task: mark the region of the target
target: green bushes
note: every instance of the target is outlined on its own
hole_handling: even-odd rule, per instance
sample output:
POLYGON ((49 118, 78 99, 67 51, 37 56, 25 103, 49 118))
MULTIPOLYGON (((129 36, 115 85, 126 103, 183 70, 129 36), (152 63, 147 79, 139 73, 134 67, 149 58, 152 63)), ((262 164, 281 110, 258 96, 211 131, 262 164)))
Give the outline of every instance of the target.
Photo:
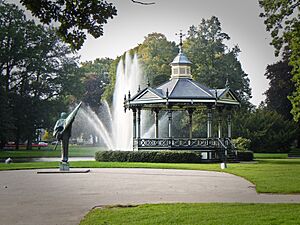
POLYGON ((237 138, 232 140, 236 148, 240 151, 245 151, 249 150, 251 142, 251 140, 246 138, 240 137, 237 138))
POLYGON ((253 152, 251 151, 238 151, 237 153, 237 157, 238 161, 252 161, 254 157, 253 154, 253 152))
POLYGON ((247 112, 243 111, 236 114, 233 118, 233 122, 234 132, 235 136, 243 137, 251 140, 250 149, 256 153, 262 152, 267 153, 286 153, 288 152, 293 141, 297 138, 298 130, 297 124, 295 122, 286 120, 283 116, 273 111, 270 111, 266 109, 257 109, 253 112, 247 112))
POLYGON ((95 153, 95 157, 96 161, 109 162, 146 162, 167 163, 196 163, 201 162, 201 152, 176 151, 100 151, 95 153))

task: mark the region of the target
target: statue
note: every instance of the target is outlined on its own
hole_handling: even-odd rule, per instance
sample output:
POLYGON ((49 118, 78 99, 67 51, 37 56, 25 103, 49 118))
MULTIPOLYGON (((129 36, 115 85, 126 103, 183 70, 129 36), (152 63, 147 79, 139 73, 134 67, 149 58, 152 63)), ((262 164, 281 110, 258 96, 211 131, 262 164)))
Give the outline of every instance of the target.
POLYGON ((69 145, 69 140, 71 136, 72 125, 74 121, 76 115, 82 103, 80 102, 74 110, 68 115, 64 112, 61 113, 61 117, 60 118, 56 123, 54 127, 53 137, 54 136, 55 136, 57 140, 57 142, 55 148, 55 150, 58 143, 59 142, 61 142, 61 154, 60 171, 69 171, 68 155, 69 145))

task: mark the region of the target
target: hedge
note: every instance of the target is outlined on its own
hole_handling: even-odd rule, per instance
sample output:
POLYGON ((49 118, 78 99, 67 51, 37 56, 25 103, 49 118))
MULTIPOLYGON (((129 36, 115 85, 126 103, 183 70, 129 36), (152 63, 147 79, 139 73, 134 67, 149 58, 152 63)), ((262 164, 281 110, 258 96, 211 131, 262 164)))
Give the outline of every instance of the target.
POLYGON ((95 155, 95 160, 103 162, 143 162, 164 163, 197 163, 201 162, 201 152, 175 151, 98 151, 95 155))
POLYGON ((237 157, 238 161, 252 161, 254 157, 253 154, 253 152, 251 151, 238 151, 237 153, 237 157))

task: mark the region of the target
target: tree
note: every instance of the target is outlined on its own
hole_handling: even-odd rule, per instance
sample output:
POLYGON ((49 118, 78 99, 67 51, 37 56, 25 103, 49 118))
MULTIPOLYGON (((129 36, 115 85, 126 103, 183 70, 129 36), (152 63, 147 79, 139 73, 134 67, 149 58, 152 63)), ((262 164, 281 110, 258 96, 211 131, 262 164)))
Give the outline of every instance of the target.
POLYGON ((214 16, 207 20, 203 19, 202 20, 198 27, 192 26, 189 29, 187 38, 184 42, 184 50, 189 58, 192 62, 192 73, 195 80, 212 88, 224 88, 228 84, 231 89, 235 92, 244 104, 248 104, 248 102, 251 97, 251 88, 250 88, 248 75, 242 70, 241 65, 237 58, 240 50, 237 46, 230 50, 228 48, 223 42, 230 39, 228 34, 222 32, 221 25, 217 17, 214 16))
MULTIPOLYGON (((103 0, 42 0, 19 0, 32 14, 34 16, 39 19, 42 24, 49 25, 53 23, 58 24, 57 34, 61 37, 63 41, 70 44, 73 49, 79 50, 83 44, 86 38, 86 32, 96 38, 97 38, 103 35, 103 25, 107 23, 108 19, 112 18, 117 15, 117 10, 113 4, 103 0)), ((131 2, 142 5, 152 5, 156 2, 148 2, 131 0, 131 2)))
POLYGON ((251 140, 250 149, 255 152, 288 152, 290 148, 293 141, 297 138, 298 128, 296 124, 292 121, 287 120, 281 115, 274 111, 271 111, 265 108, 259 108, 253 112, 249 111, 235 112, 238 114, 233 117, 233 124, 235 137, 243 137, 251 140))
POLYGON ((268 109, 275 111, 280 114, 284 116, 286 119, 290 120, 293 118, 291 112, 292 106, 290 101, 289 101, 287 96, 291 95, 295 88, 293 83, 291 79, 292 77, 291 73, 292 69, 292 66, 288 65, 288 60, 289 58, 287 54, 286 54, 283 59, 276 63, 267 66, 266 72, 265 74, 266 78, 270 80, 269 82, 270 88, 265 92, 266 98, 266 104, 268 109))
POLYGON ((271 0, 259 0, 259 4, 265 11, 259 15, 264 18, 266 18, 264 22, 266 26, 266 30, 271 32, 271 35, 273 39, 271 43, 275 48, 275 55, 278 56, 281 50, 288 49, 291 51, 289 60, 289 64, 293 67, 292 72, 292 79, 295 84, 295 90, 292 95, 289 96, 289 100, 290 100, 292 104, 292 108, 291 112, 293 115, 295 121, 299 121, 300 117, 300 50, 300 16, 299 18, 300 2, 297 0, 288 0, 290 1, 282 0, 273 1, 271 0))
POLYGON ((17 146, 20 140, 28 140, 29 149, 35 134, 35 130, 49 124, 53 103, 60 99, 62 94, 65 96, 80 92, 76 87, 76 82, 81 75, 78 69, 78 65, 74 56, 71 56, 72 51, 59 39, 53 29, 44 27, 26 19, 24 12, 14 5, 0 2, 0 42, 1 46, 0 53, 0 61, 1 87, 7 99, 6 105, 12 113, 14 124, 14 136, 17 146))
POLYGON ((81 67, 84 71, 85 75, 82 80, 84 88, 84 94, 82 100, 86 103, 96 112, 97 112, 101 103, 102 96, 104 92, 106 87, 109 83, 109 77, 108 73, 109 73, 110 66, 113 60, 108 58, 104 58, 100 59, 98 58, 97 60, 84 62, 81 67))
POLYGON ((150 82, 151 86, 155 86, 162 83, 166 81, 170 78, 171 70, 169 65, 178 53, 178 49, 175 43, 168 41, 164 35, 160 33, 151 33, 146 36, 143 43, 137 47, 137 51, 143 70, 145 76, 148 80, 150 82))
POLYGON ((71 45, 71 47, 78 50, 83 44, 86 37, 86 32, 97 38, 103 35, 103 24, 106 24, 108 19, 117 15, 117 9, 111 4, 106 1, 92 0, 46 0, 42 1, 38 0, 33 1, 31 0, 19 0, 27 9, 31 11, 32 15, 38 18, 44 24, 50 25, 52 23, 59 24, 57 32, 62 39, 71 45))

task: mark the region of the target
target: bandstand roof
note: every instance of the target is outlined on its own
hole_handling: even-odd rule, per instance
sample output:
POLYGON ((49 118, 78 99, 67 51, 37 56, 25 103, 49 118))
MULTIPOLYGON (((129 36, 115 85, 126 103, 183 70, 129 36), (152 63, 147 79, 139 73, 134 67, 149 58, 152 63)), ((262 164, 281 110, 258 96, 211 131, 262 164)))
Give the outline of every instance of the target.
POLYGON ((224 105, 238 105, 240 104, 237 98, 233 92, 229 88, 219 89, 211 89, 194 81, 190 79, 184 78, 180 78, 176 79, 173 79, 159 86, 154 88, 148 87, 142 90, 132 97, 127 103, 129 107, 133 107, 152 108, 158 107, 163 108, 170 105, 177 106, 188 106, 193 107, 197 105, 213 104, 224 105))
MULTIPOLYGON (((205 85, 195 82, 191 77, 186 75, 186 70, 184 70, 183 73, 175 76, 171 76, 171 79, 165 83, 160 85, 156 87, 147 87, 131 97, 130 94, 124 103, 124 107, 129 108, 138 107, 146 109, 175 107, 177 106, 180 108, 186 108, 207 105, 239 105, 240 103, 234 92, 227 87, 222 89, 213 89, 205 86, 205 85)), ((191 63, 183 52, 180 47, 180 51, 171 64, 172 68, 176 66, 190 66, 191 63)))

